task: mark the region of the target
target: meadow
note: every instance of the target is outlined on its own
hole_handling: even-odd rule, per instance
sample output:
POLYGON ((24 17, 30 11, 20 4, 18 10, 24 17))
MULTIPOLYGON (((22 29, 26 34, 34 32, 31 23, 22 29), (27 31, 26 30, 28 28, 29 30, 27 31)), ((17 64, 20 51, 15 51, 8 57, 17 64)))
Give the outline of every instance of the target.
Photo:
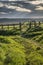
MULTIPOLYGON (((19 28, 19 26, 15 26, 14 28, 13 26, 9 26, 9 28, 7 26, 4 26, 3 30, 0 30, 0 65, 43 65, 43 24, 41 23, 41 25, 37 26, 34 27, 34 25, 31 27, 31 25, 30 25, 30 28, 28 28, 29 26, 27 26, 28 22, 27 23, 24 23, 24 25, 22 26, 23 29, 22 29, 22 31, 19 30, 19 29, 16 29, 19 28)), ((33 24, 33 23, 32 24, 33 24)), ((1 27, 0 28, 1 28, 1 27)))

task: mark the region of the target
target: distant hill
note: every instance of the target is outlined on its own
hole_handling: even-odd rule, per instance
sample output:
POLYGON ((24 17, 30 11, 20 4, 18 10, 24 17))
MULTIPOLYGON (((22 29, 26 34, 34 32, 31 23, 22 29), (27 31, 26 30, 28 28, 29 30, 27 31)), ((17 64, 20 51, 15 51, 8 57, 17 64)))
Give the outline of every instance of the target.
POLYGON ((30 21, 30 20, 34 22, 34 20, 43 21, 43 18, 38 19, 40 18, 14 18, 16 19, 12 18, 0 18, 0 24, 13 24, 19 22, 23 22, 30 21))

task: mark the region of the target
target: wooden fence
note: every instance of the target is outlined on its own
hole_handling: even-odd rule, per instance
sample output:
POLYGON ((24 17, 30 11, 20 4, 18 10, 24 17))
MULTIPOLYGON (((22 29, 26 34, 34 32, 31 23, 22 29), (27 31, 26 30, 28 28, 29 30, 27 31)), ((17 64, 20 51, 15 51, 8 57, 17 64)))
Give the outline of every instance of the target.
MULTIPOLYGON (((13 26, 14 29, 14 25, 15 26, 19 25, 19 29, 21 32, 22 28, 22 26, 23 24, 24 26, 26 22, 21 23, 23 22, 18 22, 20 23, 10 24, 0 24, 1 30, 5 30, 2 28, 5 26, 7 26, 8 31, 10 27, 8 26, 13 26)), ((27 26, 29 26, 29 28, 33 28, 31 27, 34 26, 34 28, 41 25, 43 23, 39 21, 37 22, 35 21, 31 22, 33 21, 29 21, 26 25, 27 26)))

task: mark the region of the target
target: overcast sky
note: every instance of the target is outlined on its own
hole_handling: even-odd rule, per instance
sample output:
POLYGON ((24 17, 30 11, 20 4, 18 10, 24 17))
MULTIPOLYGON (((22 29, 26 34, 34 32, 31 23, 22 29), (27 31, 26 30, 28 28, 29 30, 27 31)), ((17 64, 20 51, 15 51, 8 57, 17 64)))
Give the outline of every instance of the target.
POLYGON ((36 1, 27 1, 27 0, 21 1, 21 0, 0 0, 0 18, 23 18, 23 17, 26 18, 27 17, 28 18, 34 17, 35 18, 36 17, 36 18, 43 18, 43 0, 36 0, 36 1), (7 2, 7 1, 10 1, 10 2, 7 2), (11 1, 13 1, 12 3, 11 1), (1 1, 2 1, 2 2, 1 1), (6 1, 6 2, 5 2, 6 1))

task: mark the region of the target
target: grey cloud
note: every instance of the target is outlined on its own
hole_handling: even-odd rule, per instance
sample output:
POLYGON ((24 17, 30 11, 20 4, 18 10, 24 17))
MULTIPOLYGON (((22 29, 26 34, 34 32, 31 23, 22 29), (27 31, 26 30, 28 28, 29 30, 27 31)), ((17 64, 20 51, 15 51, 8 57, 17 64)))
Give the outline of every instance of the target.
POLYGON ((32 17, 36 16, 34 17, 38 16, 36 17, 40 16, 39 17, 43 16, 43 11, 41 10, 42 11, 36 10, 34 9, 38 7, 36 6, 40 6, 38 5, 43 6, 43 4, 41 4, 35 5, 28 2, 27 3, 24 1, 18 1, 12 2, 14 1, 10 2, 6 1, 1 2, 0 0, 0 3, 3 3, 5 5, 2 7, 0 7, 0 14, 1 12, 0 17, 32 17), (16 6, 21 8, 30 9, 31 11, 31 13, 18 11, 16 9, 8 8, 7 9, 6 4, 10 6, 16 6), (3 14, 3 12, 5 13, 7 14, 3 14))

